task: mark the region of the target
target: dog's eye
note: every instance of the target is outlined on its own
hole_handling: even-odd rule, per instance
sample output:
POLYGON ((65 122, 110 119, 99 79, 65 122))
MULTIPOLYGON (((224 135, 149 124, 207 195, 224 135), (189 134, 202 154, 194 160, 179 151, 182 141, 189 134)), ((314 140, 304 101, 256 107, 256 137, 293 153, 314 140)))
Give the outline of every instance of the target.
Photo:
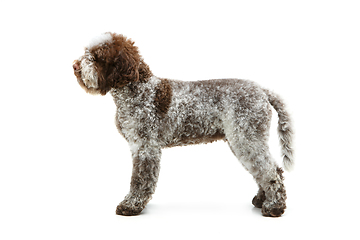
POLYGON ((105 59, 101 57, 95 56, 94 57, 94 61, 97 62, 101 62, 105 61, 105 59))
POLYGON ((98 62, 103 63, 105 62, 105 58, 101 58, 95 57, 94 61, 98 62))

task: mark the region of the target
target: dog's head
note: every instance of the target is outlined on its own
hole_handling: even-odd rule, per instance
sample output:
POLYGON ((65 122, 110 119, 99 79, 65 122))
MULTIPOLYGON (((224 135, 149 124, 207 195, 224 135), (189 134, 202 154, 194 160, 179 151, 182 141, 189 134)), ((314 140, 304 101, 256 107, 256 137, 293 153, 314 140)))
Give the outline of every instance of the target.
POLYGON ((73 65, 74 73, 80 86, 88 93, 105 95, 110 90, 113 88, 119 88, 124 86, 131 82, 139 81, 139 69, 141 57, 136 46, 134 46, 134 42, 120 34, 110 33, 105 33, 93 39, 85 49, 85 54, 78 59, 74 61, 73 65))

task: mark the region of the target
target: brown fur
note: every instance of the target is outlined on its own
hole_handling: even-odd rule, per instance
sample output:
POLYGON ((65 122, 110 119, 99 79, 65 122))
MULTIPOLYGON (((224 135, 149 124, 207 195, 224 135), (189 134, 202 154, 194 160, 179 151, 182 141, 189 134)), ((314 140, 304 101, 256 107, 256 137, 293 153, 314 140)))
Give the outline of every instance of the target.
MULTIPOLYGON (((126 39, 125 36, 112 34, 114 42, 110 47, 108 44, 93 47, 87 50, 94 56, 97 72, 103 74, 99 74, 99 86, 100 94, 104 95, 113 88, 120 88, 126 85, 131 82, 135 82, 139 81, 140 56, 138 50, 136 46, 134 46, 134 42, 129 39, 126 39)), ((142 72, 144 75, 147 70, 143 65, 142 72)))
POLYGON ((176 146, 189 145, 205 143, 211 143, 219 140, 223 140, 226 141, 225 136, 225 135, 223 132, 217 131, 215 134, 211 135, 197 134, 199 133, 193 132, 191 136, 187 136, 184 134, 179 134, 178 137, 178 142, 176 143, 170 143, 165 146, 168 147, 172 147, 176 146))
POLYGON ((139 81, 141 82, 145 82, 153 75, 148 65, 141 59, 140 61, 139 72, 139 81))
POLYGON ((262 208, 263 203, 266 199, 265 193, 262 189, 260 190, 259 191, 258 195, 257 195, 253 198, 252 203, 255 207, 260 208, 262 208))
POLYGON ((166 114, 170 106, 172 95, 171 86, 168 79, 161 79, 161 83, 158 86, 156 90, 156 93, 154 103, 156 107, 157 111, 160 115, 162 115, 166 114))

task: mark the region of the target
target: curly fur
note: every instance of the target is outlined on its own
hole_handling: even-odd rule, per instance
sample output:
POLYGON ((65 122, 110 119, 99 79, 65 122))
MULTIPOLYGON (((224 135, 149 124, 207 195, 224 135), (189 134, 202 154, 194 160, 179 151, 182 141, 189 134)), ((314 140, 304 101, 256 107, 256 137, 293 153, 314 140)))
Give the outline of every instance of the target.
POLYGON ((112 95, 117 108, 116 115, 116 125, 120 134, 128 141, 133 159, 133 168, 130 191, 123 201, 117 206, 116 213, 122 215, 137 215, 145 208, 155 190, 160 168, 161 148, 212 142, 218 140, 223 140, 227 142, 231 150, 241 163, 253 176, 259 187, 259 191, 253 200, 254 207, 262 208, 263 216, 277 217, 282 215, 286 207, 286 194, 282 175, 283 171, 271 158, 267 144, 271 118, 271 105, 278 112, 279 120, 278 130, 282 151, 285 169, 289 170, 293 165, 292 137, 293 133, 289 115, 285 108, 284 102, 275 94, 250 81, 235 79, 225 79, 188 82, 165 79, 154 76, 147 65, 143 60, 133 42, 121 35, 113 33, 105 33, 97 39, 93 40, 85 50, 85 54, 73 63, 74 72, 81 87, 90 93, 105 95, 108 91, 112 95))

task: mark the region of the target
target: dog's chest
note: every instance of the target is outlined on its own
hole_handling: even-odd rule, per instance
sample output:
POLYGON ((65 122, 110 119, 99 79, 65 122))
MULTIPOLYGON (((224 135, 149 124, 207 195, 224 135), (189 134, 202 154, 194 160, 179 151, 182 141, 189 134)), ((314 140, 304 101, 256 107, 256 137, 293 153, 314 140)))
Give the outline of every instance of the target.
POLYGON ((113 90, 112 93, 116 107, 116 120, 115 118, 116 125, 120 133, 129 141, 136 141, 136 139, 140 137, 144 137, 150 129, 154 129, 158 121, 154 107, 153 99, 155 94, 151 88, 142 86, 142 89, 134 89, 138 91, 125 88, 120 90, 113 90))

